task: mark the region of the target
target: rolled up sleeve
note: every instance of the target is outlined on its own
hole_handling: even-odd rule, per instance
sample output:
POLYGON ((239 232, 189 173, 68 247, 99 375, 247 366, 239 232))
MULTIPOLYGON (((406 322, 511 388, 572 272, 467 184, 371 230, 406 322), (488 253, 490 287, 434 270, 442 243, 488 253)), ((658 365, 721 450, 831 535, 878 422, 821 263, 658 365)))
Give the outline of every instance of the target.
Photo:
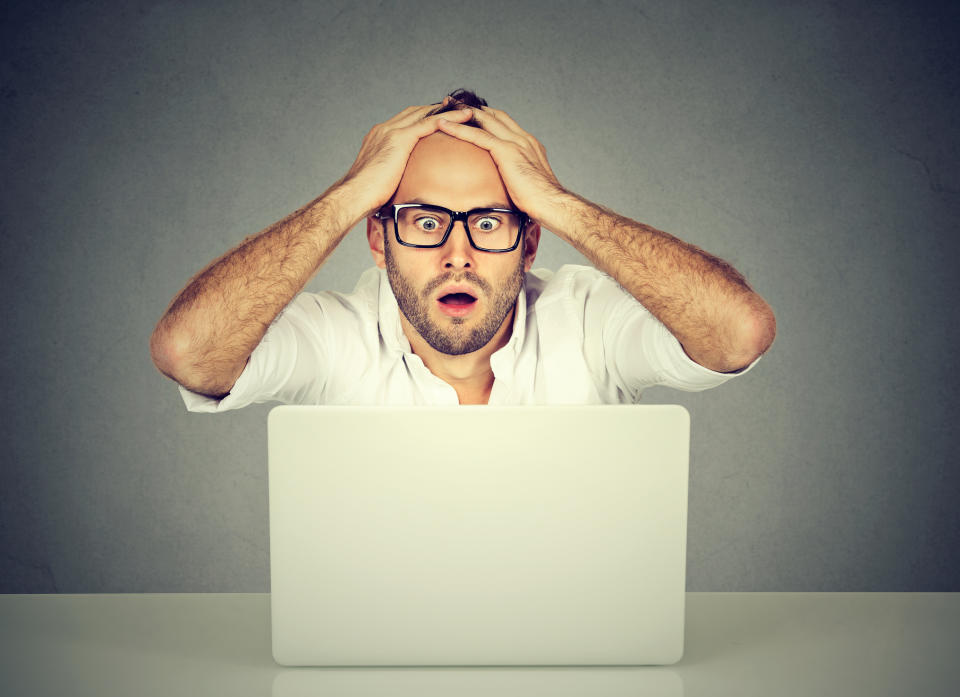
POLYGON ((640 305, 642 312, 631 312, 624 322, 620 338, 616 345, 615 360, 622 375, 627 376, 629 389, 638 397, 641 390, 654 385, 662 385, 685 391, 700 391, 716 387, 737 376, 745 374, 755 365, 759 358, 744 369, 733 373, 720 373, 707 368, 692 360, 686 353, 681 344, 666 326, 640 305))
POLYGON ((578 272, 577 291, 583 295, 585 352, 595 374, 603 382, 609 381, 634 401, 639 400, 643 389, 657 385, 693 392, 713 388, 749 371, 760 358, 744 369, 734 373, 720 373, 700 365, 687 355, 681 344, 662 322, 609 276, 592 269, 578 272))
POLYGON ((272 401, 293 402, 321 401, 330 362, 323 335, 322 309, 314 295, 302 294, 289 304, 274 321, 250 356, 244 369, 229 394, 220 400, 192 392, 181 386, 180 393, 187 409, 192 412, 215 413, 241 408, 252 404, 272 401))

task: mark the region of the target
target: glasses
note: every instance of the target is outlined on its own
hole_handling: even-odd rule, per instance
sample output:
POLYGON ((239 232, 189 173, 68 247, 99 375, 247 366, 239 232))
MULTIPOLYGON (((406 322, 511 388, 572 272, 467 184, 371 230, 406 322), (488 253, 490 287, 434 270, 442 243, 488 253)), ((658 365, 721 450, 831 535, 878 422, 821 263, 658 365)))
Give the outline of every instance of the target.
POLYGON ((464 212, 456 212, 440 206, 414 203, 403 203, 386 207, 376 214, 377 219, 394 221, 396 239, 401 245, 418 248, 438 248, 446 243, 455 222, 459 220, 464 224, 471 247, 480 251, 498 253, 509 252, 517 248, 529 217, 524 212, 498 208, 479 208, 464 212), (388 211, 392 207, 392 216, 388 211))

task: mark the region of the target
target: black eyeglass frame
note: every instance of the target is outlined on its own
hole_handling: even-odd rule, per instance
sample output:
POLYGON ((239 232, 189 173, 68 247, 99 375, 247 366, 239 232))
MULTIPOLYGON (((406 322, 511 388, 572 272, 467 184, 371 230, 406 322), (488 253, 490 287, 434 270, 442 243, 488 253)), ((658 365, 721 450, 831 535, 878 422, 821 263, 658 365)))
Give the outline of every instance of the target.
POLYGON ((462 223, 470 244, 475 250, 491 253, 507 253, 515 250, 519 245, 529 218, 524 212, 516 210, 501 208, 476 208, 465 212, 455 211, 437 205, 414 203, 401 203, 385 207, 376 213, 376 217, 381 220, 393 220, 395 236, 398 243, 404 246, 415 248, 440 248, 447 242, 454 225, 459 219, 462 223), (491 249, 478 246, 470 233, 468 217, 472 215, 486 212, 510 213, 519 216, 520 223, 516 240, 511 247, 504 249, 491 249), (437 244, 425 245, 407 243, 400 239, 398 220, 399 211, 406 208, 421 208, 438 212, 442 212, 450 215, 450 222, 441 240, 437 244), (382 214, 392 207, 392 215, 382 214))

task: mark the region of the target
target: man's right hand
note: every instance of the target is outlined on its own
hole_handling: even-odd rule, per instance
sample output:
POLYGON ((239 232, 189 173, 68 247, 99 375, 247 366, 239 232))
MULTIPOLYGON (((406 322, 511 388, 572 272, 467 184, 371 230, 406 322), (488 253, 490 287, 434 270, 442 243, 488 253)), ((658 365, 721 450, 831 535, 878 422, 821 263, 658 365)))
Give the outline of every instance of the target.
POLYGON ((212 396, 221 396, 231 391, 249 356, 279 313, 299 292, 354 224, 381 208, 396 191, 410 155, 419 139, 436 131, 441 117, 460 124, 473 116, 471 110, 455 111, 424 118, 436 105, 410 107, 368 132, 356 161, 347 174, 320 197, 247 240, 206 267, 173 300, 151 336, 151 354, 158 369, 192 391, 212 396))
MULTIPOLYGON (((424 118, 437 104, 421 106, 410 106, 383 123, 375 125, 363 139, 360 151, 353 165, 344 177, 335 185, 349 192, 351 218, 359 221, 380 209, 392 196, 398 187, 410 155, 419 140, 439 130, 438 126, 440 119, 461 123, 469 120, 473 115, 470 109, 450 111, 424 118)), ((448 96, 442 104, 448 103, 448 96)))

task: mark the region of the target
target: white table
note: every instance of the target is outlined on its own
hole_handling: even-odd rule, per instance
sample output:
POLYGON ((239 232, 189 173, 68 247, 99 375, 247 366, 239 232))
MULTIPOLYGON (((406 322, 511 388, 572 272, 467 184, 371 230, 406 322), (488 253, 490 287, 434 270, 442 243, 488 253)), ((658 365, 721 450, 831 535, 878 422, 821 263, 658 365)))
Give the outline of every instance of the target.
POLYGON ((0 696, 218 695, 335 696, 376 695, 431 697, 574 695, 579 697, 703 695, 826 696, 891 695, 916 697, 960 695, 960 594, 722 593, 689 593, 687 597, 686 652, 682 662, 670 667, 454 668, 282 668, 271 660, 268 594, 0 595, 0 696))

